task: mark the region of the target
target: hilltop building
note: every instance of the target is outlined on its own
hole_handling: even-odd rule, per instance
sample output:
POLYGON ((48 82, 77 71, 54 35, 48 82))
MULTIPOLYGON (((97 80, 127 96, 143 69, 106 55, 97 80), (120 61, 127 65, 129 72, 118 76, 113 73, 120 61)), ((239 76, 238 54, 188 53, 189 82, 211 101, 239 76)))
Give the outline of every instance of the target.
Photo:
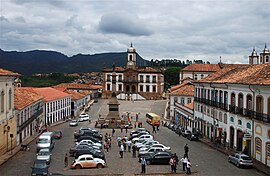
POLYGON ((15 78, 19 76, 19 74, 6 70, 0 68, 0 155, 1 155, 9 151, 16 146, 16 140, 17 128, 14 107, 14 82, 15 78))
POLYGON ((261 55, 257 55, 257 53, 255 49, 255 47, 254 47, 252 52, 250 56, 249 57, 249 64, 253 65, 254 64, 261 64, 270 63, 270 54, 269 49, 268 49, 266 44, 265 43, 265 48, 263 50, 260 54, 261 55))
POLYGON ((103 77, 104 79, 103 84, 104 88, 103 97, 106 98, 110 98, 112 94, 112 73, 115 72, 116 74, 116 93, 118 99, 127 100, 135 100, 156 99, 160 99, 163 91, 164 81, 164 77, 161 69, 155 69, 150 67, 142 68, 138 68, 136 64, 136 49, 131 45, 127 50, 127 58, 126 67, 103 68, 103 77))

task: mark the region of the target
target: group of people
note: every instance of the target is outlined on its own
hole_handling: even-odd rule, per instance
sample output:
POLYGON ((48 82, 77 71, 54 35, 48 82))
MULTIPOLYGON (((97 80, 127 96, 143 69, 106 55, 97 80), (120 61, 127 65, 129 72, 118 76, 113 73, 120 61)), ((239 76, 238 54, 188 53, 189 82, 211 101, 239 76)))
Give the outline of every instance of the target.
POLYGON ((177 154, 176 156, 176 152, 171 158, 169 162, 171 168, 171 172, 172 172, 176 173, 177 167, 179 160, 177 154))
POLYGON ((120 135, 118 138, 117 136, 117 140, 119 149, 120 158, 123 158, 124 152, 129 151, 127 152, 131 152, 131 147, 132 143, 130 140, 129 141, 127 136, 122 137, 121 139, 120 135))
POLYGON ((187 174, 191 174, 191 163, 188 157, 189 148, 187 143, 184 147, 184 151, 185 153, 183 157, 182 157, 180 161, 182 162, 183 167, 183 171, 187 172, 185 173, 187 174))

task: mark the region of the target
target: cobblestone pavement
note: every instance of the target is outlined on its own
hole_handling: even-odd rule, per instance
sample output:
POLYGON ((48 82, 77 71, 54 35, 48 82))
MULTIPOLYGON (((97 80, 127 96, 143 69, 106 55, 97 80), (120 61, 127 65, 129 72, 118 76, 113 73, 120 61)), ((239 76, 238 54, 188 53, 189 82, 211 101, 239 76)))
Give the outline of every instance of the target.
MULTIPOLYGON (((124 153, 124 159, 120 158, 117 145, 115 141, 117 136, 129 135, 124 132, 122 134, 119 129, 116 130, 116 134, 113 141, 112 149, 107 153, 105 153, 106 157, 107 167, 102 169, 87 169, 75 170, 64 168, 64 156, 74 144, 73 134, 74 130, 78 130, 82 126, 87 126, 94 127, 94 122, 97 118, 99 114, 106 115, 108 112, 107 100, 100 100, 99 102, 94 104, 89 112, 92 119, 91 125, 87 122, 80 123, 78 127, 72 128, 66 123, 53 127, 49 130, 61 130, 63 133, 63 138, 57 141, 52 153, 52 161, 49 169, 51 173, 60 173, 66 175, 123 175, 127 176, 136 175, 140 175, 140 165, 137 158, 132 158, 131 153, 127 152, 124 153)), ((175 152, 180 158, 183 154, 183 148, 186 143, 190 146, 190 157, 192 165, 192 175, 199 175, 203 176, 214 175, 229 176, 233 175, 242 176, 263 175, 263 174, 253 169, 240 169, 227 162, 227 157, 223 154, 202 143, 188 141, 186 138, 180 137, 173 132, 166 128, 160 126, 160 130, 153 137, 160 142, 172 148, 172 152, 175 152)), ((36 156, 35 149, 35 144, 33 141, 30 145, 31 151, 24 152, 20 152, 0 167, 0 176, 26 176, 31 175, 31 167, 36 156)), ((131 112, 133 116, 140 111, 140 118, 143 122, 143 127, 145 127, 151 131, 151 127, 145 123, 145 114, 148 112, 154 112, 161 116, 164 113, 165 101, 146 101, 130 102, 120 101, 120 112, 131 112)), ((177 174, 170 174, 170 165, 149 165, 146 169, 147 175, 163 176, 164 175, 184 175, 180 168, 182 167, 179 164, 177 174)), ((111 133, 111 129, 99 129, 103 134, 107 133, 111 133)), ((74 158, 70 157, 69 160, 69 165, 74 158)))

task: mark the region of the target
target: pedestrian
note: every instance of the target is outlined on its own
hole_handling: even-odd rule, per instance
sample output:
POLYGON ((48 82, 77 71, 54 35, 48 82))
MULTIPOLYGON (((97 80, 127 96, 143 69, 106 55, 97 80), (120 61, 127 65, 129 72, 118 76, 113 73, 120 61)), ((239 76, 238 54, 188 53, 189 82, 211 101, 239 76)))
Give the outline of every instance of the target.
POLYGON ((126 143, 128 147, 128 152, 131 152, 131 143, 132 143, 129 139, 126 143))
POLYGON ((126 152, 127 144, 125 141, 125 139, 123 142, 124 152, 126 152))
POLYGON ((122 143, 119 150, 120 156, 122 158, 123 158, 123 154, 124 148, 122 143))
POLYGON ((69 166, 68 165, 68 157, 67 153, 65 154, 64 163, 65 167, 69 166))
POLYGON ((173 169, 174 173, 176 173, 177 167, 179 160, 177 154, 176 156, 176 152, 173 156, 174 162, 174 168, 173 169))
POLYGON ((122 134, 123 131, 123 127, 121 125, 120 130, 122 134))
POLYGON ((112 137, 113 137, 115 133, 115 129, 113 127, 112 132, 112 137))
POLYGON ((136 121, 134 124, 134 128, 136 128, 136 121))
POLYGON ((159 128, 160 124, 158 124, 157 127, 157 131, 159 131, 159 128))
POLYGON ((136 114, 136 122, 138 122, 138 114, 136 114))
POLYGON ((182 159, 181 157, 181 161, 183 166, 183 171, 186 171, 186 167, 188 159, 187 158, 185 154, 182 159))
POLYGON ((125 125, 126 134, 128 131, 128 125, 125 125))
POLYGON ((133 143, 132 150, 132 154, 135 159, 136 156, 136 147, 133 143))
POLYGON ((144 157, 143 156, 140 160, 141 164, 141 173, 146 173, 146 161, 144 157))
POLYGON ((187 169, 186 174, 189 175, 191 174, 191 163, 189 159, 188 158, 186 167, 187 169))
POLYGON ((188 145, 187 143, 184 147, 185 154, 188 159, 188 155, 189 149, 188 145))
POLYGON ((109 143, 108 140, 105 144, 105 148, 108 154, 109 150, 109 143))
POLYGON ((153 128, 152 133, 156 133, 156 130, 154 125, 152 125, 152 130, 153 128))
POLYGON ((174 160, 173 155, 170 159, 169 163, 171 168, 171 172, 175 171, 174 170, 174 160))

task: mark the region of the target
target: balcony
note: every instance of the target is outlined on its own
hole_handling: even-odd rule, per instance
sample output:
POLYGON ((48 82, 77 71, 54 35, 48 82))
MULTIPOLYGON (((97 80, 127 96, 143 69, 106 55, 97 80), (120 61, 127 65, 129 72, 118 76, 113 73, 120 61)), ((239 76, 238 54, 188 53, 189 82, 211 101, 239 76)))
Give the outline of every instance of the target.
POLYGON ((262 113, 259 113, 254 111, 251 113, 255 116, 252 118, 259 120, 263 122, 268 123, 270 124, 270 115, 262 113))
POLYGON ((19 133, 25 128, 39 116, 43 113, 43 109, 41 109, 39 110, 28 119, 22 124, 16 129, 18 129, 18 133, 19 133))

